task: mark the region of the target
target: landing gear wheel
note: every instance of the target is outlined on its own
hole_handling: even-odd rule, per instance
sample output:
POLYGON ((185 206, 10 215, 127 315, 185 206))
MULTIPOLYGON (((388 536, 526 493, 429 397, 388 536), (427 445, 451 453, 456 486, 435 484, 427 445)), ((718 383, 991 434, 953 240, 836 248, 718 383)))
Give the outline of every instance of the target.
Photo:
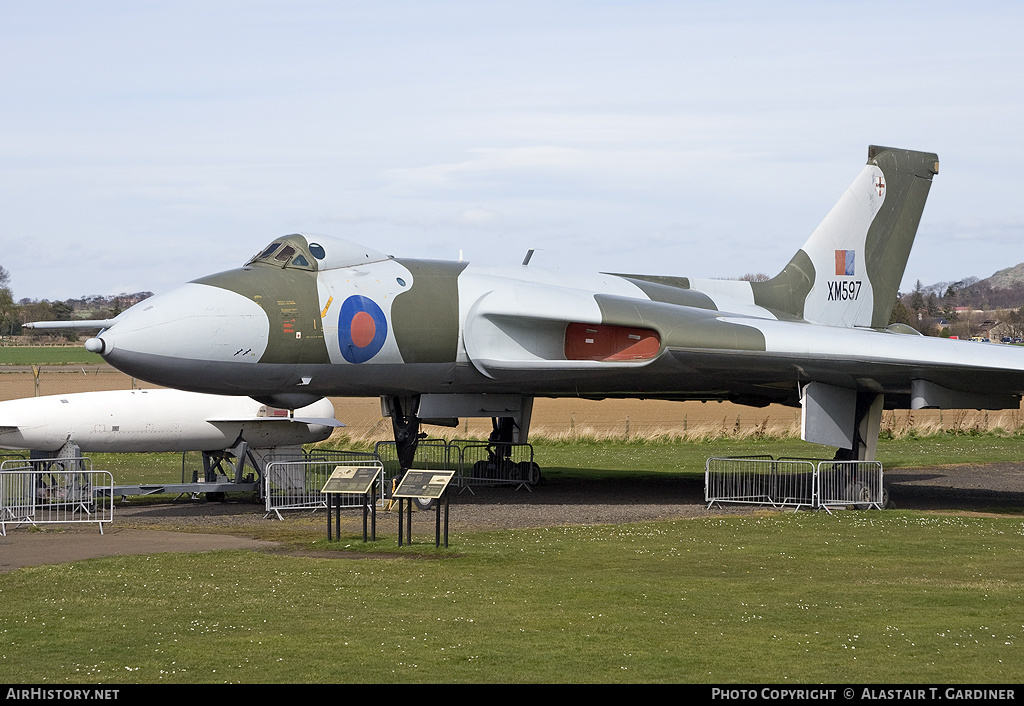
POLYGON ((850 507, 857 510, 866 510, 871 507, 872 497, 871 489, 867 485, 857 482, 846 487, 846 497, 850 502, 850 507))
POLYGON ((493 479, 495 476, 495 465, 488 461, 481 460, 474 463, 472 470, 472 477, 478 479, 493 479))
POLYGON ((517 464, 518 479, 532 486, 539 484, 541 479, 541 471, 539 465, 535 462, 530 462, 524 461, 517 464))
POLYGON ((437 498, 413 498, 417 510, 422 511, 432 510, 437 504, 437 498))

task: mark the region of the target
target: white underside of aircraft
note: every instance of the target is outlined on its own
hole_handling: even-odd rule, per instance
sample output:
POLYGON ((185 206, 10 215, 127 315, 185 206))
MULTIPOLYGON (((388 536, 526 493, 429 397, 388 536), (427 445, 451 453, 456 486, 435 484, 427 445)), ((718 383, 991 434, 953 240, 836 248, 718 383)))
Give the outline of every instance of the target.
POLYGON ((336 426, 333 405, 325 399, 291 413, 256 402, 250 398, 202 394, 169 389, 90 392, 36 397, 0 402, 0 449, 55 452, 68 444, 75 444, 84 453, 211 451, 230 449, 243 440, 253 449, 301 446, 328 438, 336 426))

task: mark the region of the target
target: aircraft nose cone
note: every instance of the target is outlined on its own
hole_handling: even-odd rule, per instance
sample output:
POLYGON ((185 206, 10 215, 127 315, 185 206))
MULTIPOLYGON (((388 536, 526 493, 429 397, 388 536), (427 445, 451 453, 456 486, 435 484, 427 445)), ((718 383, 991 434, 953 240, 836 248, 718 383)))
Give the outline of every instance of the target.
POLYGON ((253 301, 237 293, 211 285, 190 283, 166 293, 147 299, 122 313, 115 324, 87 342, 86 347, 102 354, 110 364, 131 375, 162 384, 180 386, 182 372, 206 362, 258 362, 266 349, 269 333, 269 321, 260 306, 253 301))

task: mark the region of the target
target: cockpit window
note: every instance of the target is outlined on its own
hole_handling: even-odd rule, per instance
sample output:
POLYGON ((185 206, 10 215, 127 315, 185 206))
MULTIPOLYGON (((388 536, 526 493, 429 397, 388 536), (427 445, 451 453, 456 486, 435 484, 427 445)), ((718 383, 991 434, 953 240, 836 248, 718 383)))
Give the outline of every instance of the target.
POLYGON ((250 265, 260 263, 277 267, 294 268, 317 271, 317 265, 307 248, 305 237, 298 235, 292 235, 273 242, 246 264, 250 265))
POLYGON ((347 267, 355 267, 390 260, 390 256, 356 243, 332 237, 317 235, 314 241, 304 234, 290 234, 275 240, 249 261, 245 266, 258 265, 314 271, 324 271, 347 267))
POLYGON ((280 243, 274 242, 264 250, 261 254, 257 255, 255 259, 259 259, 264 258, 270 256, 279 246, 280 248, 280 243))

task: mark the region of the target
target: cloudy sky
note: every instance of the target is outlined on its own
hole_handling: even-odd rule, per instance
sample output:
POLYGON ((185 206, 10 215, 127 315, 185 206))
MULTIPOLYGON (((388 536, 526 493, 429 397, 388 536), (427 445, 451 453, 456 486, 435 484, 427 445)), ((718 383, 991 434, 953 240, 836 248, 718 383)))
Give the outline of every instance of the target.
POLYGON ((210 0, 191 2, 0 0, 0 264, 10 272, 15 298, 53 299, 144 290, 161 292, 190 279, 240 265, 275 236, 293 232, 325 233, 364 243, 393 255, 519 264, 527 248, 537 248, 533 266, 721 277, 780 270, 854 178, 873 143, 936 152, 941 160, 903 286, 982 276, 1024 260, 1024 109, 1024 5, 1019 3, 897 2, 478 1, 210 0))

